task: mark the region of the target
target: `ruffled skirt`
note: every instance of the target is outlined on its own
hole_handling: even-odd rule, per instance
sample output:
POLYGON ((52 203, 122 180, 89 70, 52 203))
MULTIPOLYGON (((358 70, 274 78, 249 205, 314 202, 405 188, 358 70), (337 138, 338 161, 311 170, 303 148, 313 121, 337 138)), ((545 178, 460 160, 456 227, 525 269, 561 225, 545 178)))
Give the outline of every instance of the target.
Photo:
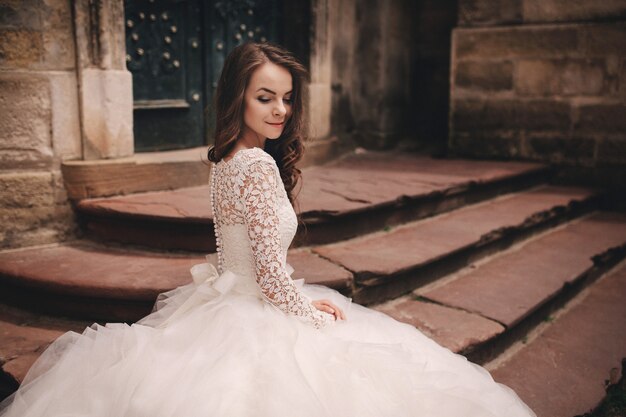
POLYGON ((152 313, 133 325, 120 323, 94 324, 81 333, 67 332, 50 345, 30 370, 19 390, 0 404, 0 415, 4 417, 62 416, 195 417, 219 416, 316 417, 448 416, 452 417, 491 416, 505 417, 535 416, 510 388, 495 382, 486 370, 440 346, 411 326, 359 305, 334 290, 321 286, 299 283, 303 293, 312 299, 329 299, 343 309, 348 318, 320 330, 280 311, 255 295, 237 290, 233 274, 211 281, 195 282, 162 294, 152 313))

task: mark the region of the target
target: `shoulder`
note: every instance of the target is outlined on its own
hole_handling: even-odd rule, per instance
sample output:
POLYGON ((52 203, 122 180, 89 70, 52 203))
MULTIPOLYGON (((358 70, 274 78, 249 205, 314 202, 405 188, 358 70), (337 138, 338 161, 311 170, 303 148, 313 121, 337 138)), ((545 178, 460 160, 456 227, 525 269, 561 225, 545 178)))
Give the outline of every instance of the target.
POLYGON ((274 158, 262 149, 257 147, 241 150, 237 153, 242 155, 240 159, 244 166, 276 166, 274 158))
POLYGON ((256 147, 239 151, 235 156, 237 159, 237 164, 239 167, 239 180, 245 182, 252 180, 255 181, 271 181, 273 182, 278 174, 278 169, 274 158, 262 149, 256 147))

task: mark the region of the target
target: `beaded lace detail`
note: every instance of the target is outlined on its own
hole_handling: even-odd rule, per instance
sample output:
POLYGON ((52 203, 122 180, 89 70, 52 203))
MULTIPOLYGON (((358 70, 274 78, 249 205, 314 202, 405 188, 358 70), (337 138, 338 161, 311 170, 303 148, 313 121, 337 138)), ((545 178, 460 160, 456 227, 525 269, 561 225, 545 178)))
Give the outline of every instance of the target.
POLYGON ((257 283, 264 299, 287 314, 293 315, 317 328, 323 327, 334 320, 331 315, 317 310, 308 298, 301 293, 287 272, 286 265, 287 250, 295 234, 297 227, 297 219, 287 195, 274 159, 260 148, 251 148, 238 151, 228 162, 223 160, 213 165, 211 175, 211 198, 217 246, 218 270, 222 274, 227 268, 244 276, 253 276, 257 283))

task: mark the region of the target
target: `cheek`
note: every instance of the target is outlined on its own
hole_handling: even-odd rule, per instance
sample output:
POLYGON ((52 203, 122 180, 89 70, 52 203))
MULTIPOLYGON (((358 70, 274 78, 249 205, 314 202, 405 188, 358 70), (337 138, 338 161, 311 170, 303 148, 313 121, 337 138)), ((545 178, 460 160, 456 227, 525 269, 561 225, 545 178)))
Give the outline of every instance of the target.
POLYGON ((261 117, 262 110, 262 106, 258 105, 261 103, 259 103, 254 100, 252 100, 247 103, 245 111, 244 120, 245 120, 249 122, 254 122, 260 117, 261 117))

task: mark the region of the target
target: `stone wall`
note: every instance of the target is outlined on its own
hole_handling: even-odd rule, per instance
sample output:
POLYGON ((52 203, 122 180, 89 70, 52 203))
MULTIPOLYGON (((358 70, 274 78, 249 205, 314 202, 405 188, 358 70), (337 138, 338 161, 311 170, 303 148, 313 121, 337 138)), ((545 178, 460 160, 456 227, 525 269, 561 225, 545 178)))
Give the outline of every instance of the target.
POLYGON ((332 123, 333 130, 344 141, 350 140, 361 146, 372 148, 385 148, 393 146, 404 133, 403 126, 407 118, 409 89, 408 80, 410 54, 398 55, 397 43, 402 43, 401 38, 406 37, 404 45, 409 45, 410 31, 405 28, 406 14, 397 14, 395 10, 407 6, 407 1, 391 2, 382 2, 374 0, 348 0, 332 3, 330 10, 333 34, 332 73, 333 102, 332 123), (398 72, 391 77, 387 75, 392 71, 398 72))
POLYGON ((626 3, 618 0, 598 2, 574 0, 460 0, 459 5, 459 27, 453 31, 452 52, 450 133, 450 148, 458 154, 474 156, 538 160, 578 168, 579 178, 600 173, 599 182, 612 182, 610 172, 618 170, 625 180, 626 147, 626 3))
POLYGON ((70 1, 24 0, 20 1, 0 0, 0 249, 53 242, 64 239, 74 231, 73 217, 61 179, 60 160, 81 157, 81 147, 74 43, 72 30, 70 1))
POLYGON ((333 102, 332 123, 333 131, 345 140, 352 139, 359 145, 371 148, 389 148, 401 145, 405 147, 445 146, 448 137, 449 49, 451 31, 456 22, 456 0, 404 0, 390 1, 368 0, 343 0, 331 4, 330 10, 333 39, 332 70, 333 102))

